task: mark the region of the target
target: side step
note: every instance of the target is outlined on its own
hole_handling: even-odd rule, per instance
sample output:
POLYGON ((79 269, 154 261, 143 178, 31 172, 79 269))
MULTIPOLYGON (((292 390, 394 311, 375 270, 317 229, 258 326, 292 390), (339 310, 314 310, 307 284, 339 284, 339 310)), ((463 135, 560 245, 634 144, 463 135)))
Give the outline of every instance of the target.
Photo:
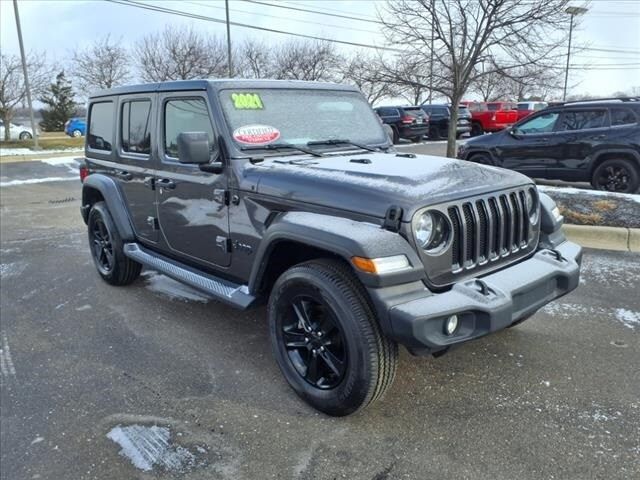
POLYGON ((257 298, 250 294, 246 285, 236 284, 227 280, 203 273, 153 252, 148 251, 136 243, 128 243, 123 246, 125 255, 136 261, 156 270, 176 280, 186 284, 202 292, 215 299, 241 309, 247 309, 257 298))

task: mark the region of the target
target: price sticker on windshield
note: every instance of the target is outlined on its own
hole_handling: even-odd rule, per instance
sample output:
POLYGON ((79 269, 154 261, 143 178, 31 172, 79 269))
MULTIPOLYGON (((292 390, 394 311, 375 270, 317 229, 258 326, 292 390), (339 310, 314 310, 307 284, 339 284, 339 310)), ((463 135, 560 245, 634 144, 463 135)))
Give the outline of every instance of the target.
POLYGON ((246 110, 260 110, 264 108, 260 95, 256 93, 231 93, 231 99, 235 109, 246 110))
POLYGON ((274 127, 267 125, 254 124, 252 125, 246 125, 238 128, 233 131, 233 138, 240 143, 250 145, 266 145, 280 138, 280 131, 274 127))

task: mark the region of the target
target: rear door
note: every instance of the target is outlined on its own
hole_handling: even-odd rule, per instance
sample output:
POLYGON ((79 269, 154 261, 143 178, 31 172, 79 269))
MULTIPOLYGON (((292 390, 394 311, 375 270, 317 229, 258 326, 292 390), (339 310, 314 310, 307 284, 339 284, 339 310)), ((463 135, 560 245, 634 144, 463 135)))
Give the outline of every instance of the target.
POLYGON ((177 136, 183 132, 204 132, 208 134, 211 144, 217 140, 211 114, 205 92, 183 92, 160 94, 160 131, 162 135, 159 154, 160 160, 156 182, 157 211, 162 235, 162 248, 171 255, 188 262, 220 267, 229 266, 231 259, 229 236, 227 173, 217 174, 202 172, 197 165, 178 163, 177 136))

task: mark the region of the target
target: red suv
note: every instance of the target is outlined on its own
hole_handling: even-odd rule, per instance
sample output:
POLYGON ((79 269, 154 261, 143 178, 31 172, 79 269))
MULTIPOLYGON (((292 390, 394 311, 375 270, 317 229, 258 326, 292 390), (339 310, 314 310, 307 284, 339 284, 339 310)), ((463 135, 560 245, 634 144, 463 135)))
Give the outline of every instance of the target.
POLYGON ((511 126, 517 121, 517 107, 515 103, 511 102, 488 102, 490 103, 480 102, 466 101, 461 103, 467 105, 472 115, 472 128, 471 135, 474 136, 480 135, 486 132, 494 132, 502 130, 511 126))

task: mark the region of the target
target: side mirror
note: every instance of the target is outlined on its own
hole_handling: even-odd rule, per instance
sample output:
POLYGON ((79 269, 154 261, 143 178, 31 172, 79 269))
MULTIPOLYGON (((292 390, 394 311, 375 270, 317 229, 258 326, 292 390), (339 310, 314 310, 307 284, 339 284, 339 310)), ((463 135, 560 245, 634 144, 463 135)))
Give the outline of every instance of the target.
POLYGON ((217 152, 211 150, 211 145, 208 136, 205 132, 182 132, 177 136, 178 156, 179 163, 190 164, 196 164, 200 165, 209 164, 212 157, 217 157, 217 152))
POLYGON ((517 139, 521 139, 522 137, 520 133, 519 134, 517 128, 512 127, 508 129, 509 134, 514 138, 517 139))

